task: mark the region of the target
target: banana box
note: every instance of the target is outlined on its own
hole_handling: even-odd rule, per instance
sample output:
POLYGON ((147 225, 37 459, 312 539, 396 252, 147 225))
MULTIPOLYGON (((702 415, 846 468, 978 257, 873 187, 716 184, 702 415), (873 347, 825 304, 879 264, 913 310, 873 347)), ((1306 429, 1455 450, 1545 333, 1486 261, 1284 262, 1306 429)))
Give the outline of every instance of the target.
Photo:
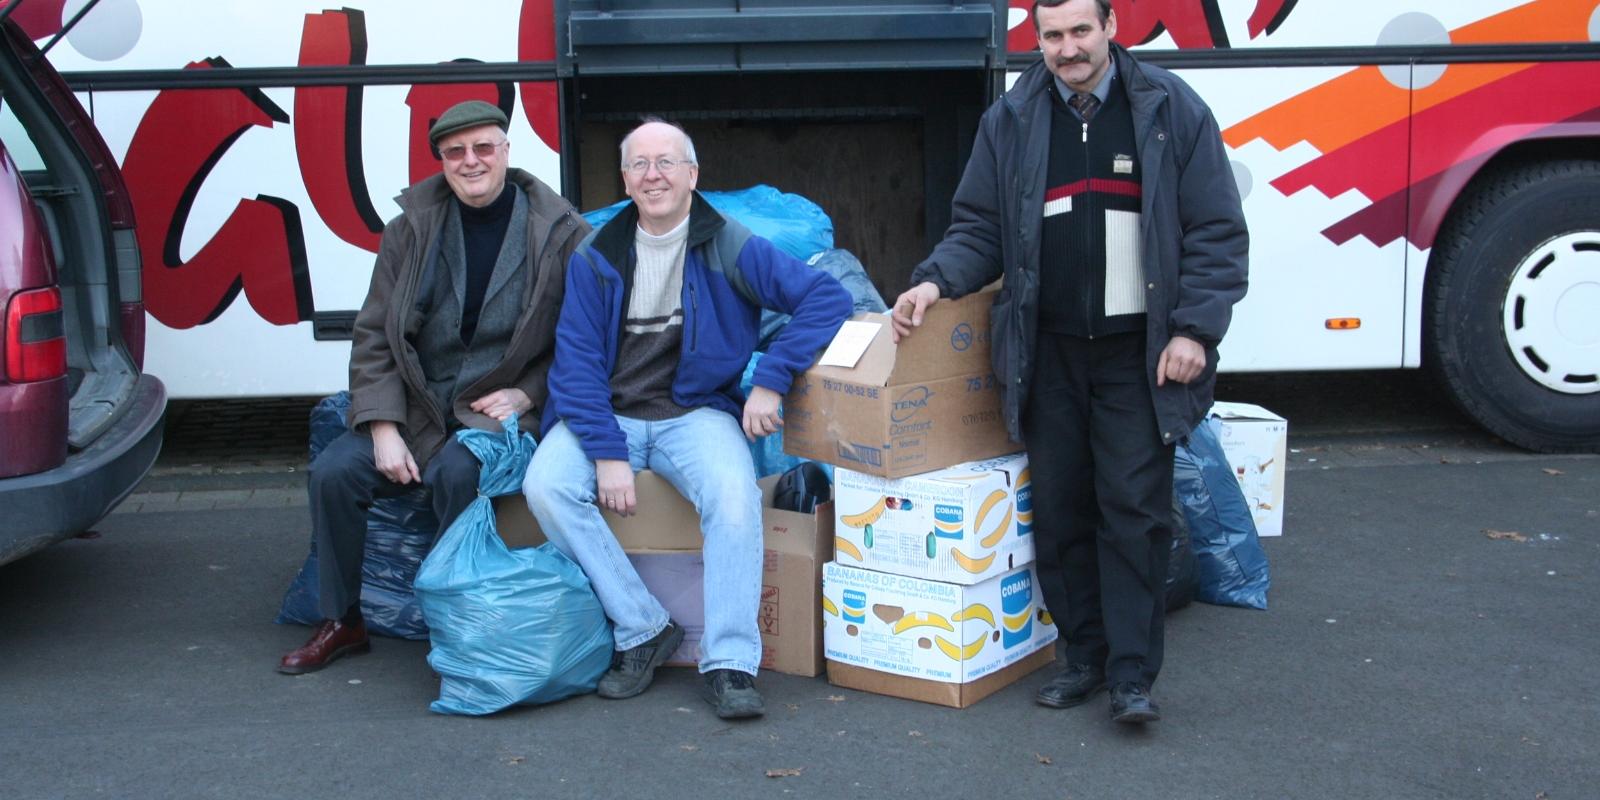
POLYGON ((831 682, 855 688, 957 706, 967 705, 1054 658, 1049 646, 1058 636, 1043 603, 1032 565, 1006 571, 974 585, 961 585, 846 566, 835 561, 824 565, 822 608, 824 648, 831 682))
POLYGON ((837 467, 834 481, 835 559, 841 564, 960 584, 974 584, 1034 561, 1031 485, 1026 454, 1016 454, 988 460, 969 462, 917 476, 889 479, 837 467))

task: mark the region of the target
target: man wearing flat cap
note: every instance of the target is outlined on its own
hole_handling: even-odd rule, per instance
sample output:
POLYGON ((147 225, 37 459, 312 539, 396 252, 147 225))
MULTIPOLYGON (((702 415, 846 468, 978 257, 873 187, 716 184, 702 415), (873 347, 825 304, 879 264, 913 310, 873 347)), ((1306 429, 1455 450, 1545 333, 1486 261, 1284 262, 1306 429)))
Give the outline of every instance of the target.
POLYGON ((293 675, 318 670, 340 657, 370 649, 359 603, 367 511, 374 498, 402 493, 419 482, 429 488, 442 533, 475 497, 481 464, 452 434, 465 426, 493 431, 514 412, 525 430, 537 433, 564 286, 565 265, 590 228, 566 200, 531 174, 509 166, 508 118, 497 106, 481 101, 467 101, 447 109, 430 129, 430 141, 440 155, 442 172, 411 186, 396 199, 402 213, 385 227, 368 295, 354 323, 350 373, 349 430, 327 446, 309 468, 310 513, 319 562, 320 623, 307 643, 283 656, 278 671, 293 675))

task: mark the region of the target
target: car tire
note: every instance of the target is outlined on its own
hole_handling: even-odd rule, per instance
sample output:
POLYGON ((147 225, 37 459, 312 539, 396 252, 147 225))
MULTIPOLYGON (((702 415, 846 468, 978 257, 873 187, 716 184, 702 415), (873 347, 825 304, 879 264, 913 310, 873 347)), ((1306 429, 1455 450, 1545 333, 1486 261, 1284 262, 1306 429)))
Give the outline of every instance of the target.
POLYGON ((1426 285, 1424 317, 1425 357, 1457 405, 1486 429, 1511 443, 1541 452, 1600 452, 1600 161, 1556 160, 1503 167, 1481 177, 1463 196, 1435 244, 1426 285))

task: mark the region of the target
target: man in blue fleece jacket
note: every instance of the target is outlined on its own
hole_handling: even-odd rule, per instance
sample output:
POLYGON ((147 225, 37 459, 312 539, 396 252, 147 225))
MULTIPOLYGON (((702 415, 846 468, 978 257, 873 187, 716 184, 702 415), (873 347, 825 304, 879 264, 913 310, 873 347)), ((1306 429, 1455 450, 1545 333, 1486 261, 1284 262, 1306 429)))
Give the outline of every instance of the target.
POLYGON ((648 467, 673 484, 698 509, 703 537, 705 622, 699 665, 706 697, 723 719, 761 716, 765 706, 753 683, 761 658, 758 616, 763 551, 760 494, 747 442, 779 429, 781 398, 852 311, 851 297, 837 280, 794 259, 717 211, 694 191, 699 171, 692 142, 681 127, 651 119, 634 130, 622 142, 622 174, 632 204, 582 242, 569 262, 539 445, 522 488, 530 508, 552 543, 582 566, 614 626, 617 657, 597 688, 602 697, 626 699, 648 689, 655 670, 680 646, 685 631, 647 590, 600 514, 603 507, 622 515, 635 513, 634 473, 648 467), (750 398, 741 398, 740 378, 758 340, 760 313, 767 307, 794 317, 757 364, 750 398))

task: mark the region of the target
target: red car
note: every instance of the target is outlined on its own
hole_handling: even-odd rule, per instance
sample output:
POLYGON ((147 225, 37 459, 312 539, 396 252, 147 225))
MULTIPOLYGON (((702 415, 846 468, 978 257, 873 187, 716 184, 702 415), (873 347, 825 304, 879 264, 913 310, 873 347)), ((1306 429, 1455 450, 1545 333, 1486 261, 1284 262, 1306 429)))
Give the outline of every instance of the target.
POLYGON ((140 267, 131 202, 116 162, 75 97, 15 21, 0 21, 0 565, 87 530, 129 494, 153 465, 161 445, 167 393, 159 379, 141 373, 144 321, 140 267))

